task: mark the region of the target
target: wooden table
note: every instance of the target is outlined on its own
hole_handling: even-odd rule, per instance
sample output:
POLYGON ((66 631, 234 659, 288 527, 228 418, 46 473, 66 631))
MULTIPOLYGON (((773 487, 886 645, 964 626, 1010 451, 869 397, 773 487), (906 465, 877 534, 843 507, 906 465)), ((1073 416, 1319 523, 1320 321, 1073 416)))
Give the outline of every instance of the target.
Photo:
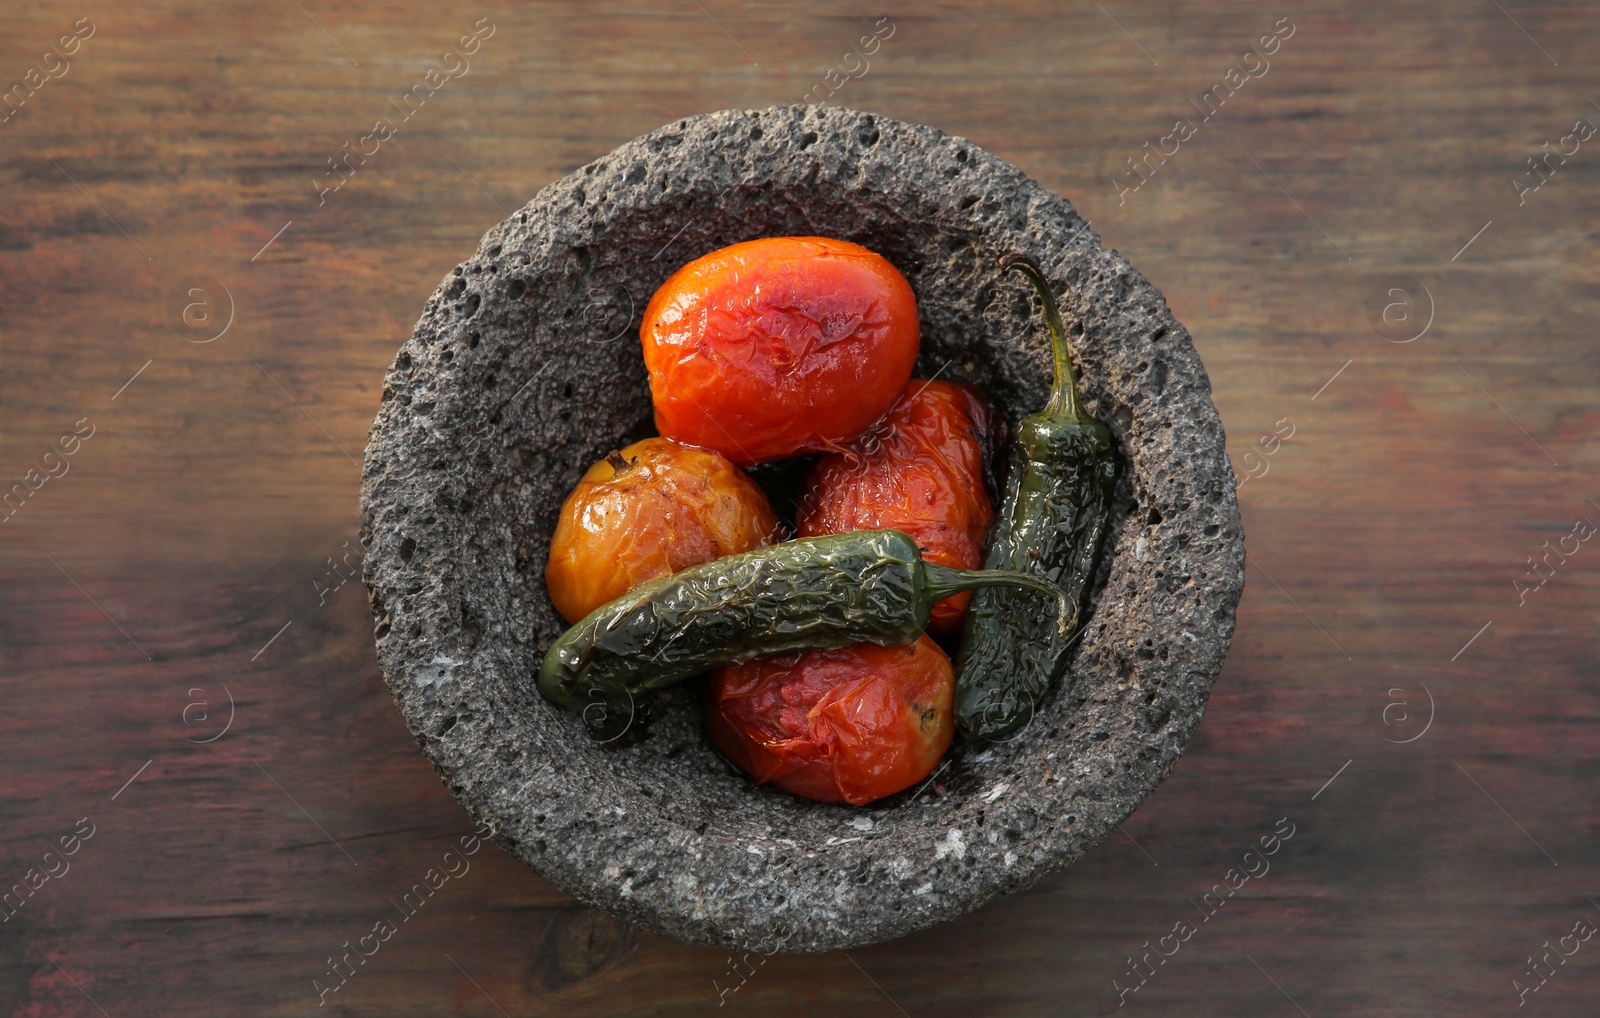
MULTIPOLYGON (((1131 4, 679 4, 151 3, 11 5, 0 38, 0 82, 25 101, 0 128, 0 482, 25 485, 0 532, 0 885, 39 883, 0 930, 0 1012, 13 1015, 685 1015, 718 1012, 758 1015, 1447 1015, 1515 1013, 1528 962, 1583 921, 1600 924, 1596 623, 1600 552, 1579 539, 1598 520, 1595 227, 1600 143, 1572 135, 1579 117, 1600 125, 1591 3, 1131 4), (1203 723, 1178 769, 1114 835, 1073 868, 960 921, 849 955, 751 957, 742 985, 723 952, 683 947, 576 905, 491 845, 404 924, 391 903, 471 828, 406 733, 379 676, 355 564, 357 466, 385 367, 433 288, 488 227, 547 183, 636 135, 691 112, 792 101, 819 83, 886 14, 895 31, 834 100, 965 135, 1066 195, 1164 291, 1206 360, 1239 472, 1251 563, 1235 642, 1203 723), (1199 904, 1283 817, 1295 833, 1214 917, 1199 904), (314 982, 382 918, 400 926, 320 1007, 314 982), (439 65, 454 73, 375 153, 363 135, 439 65), (1276 28, 1285 38, 1264 60, 1248 50, 1276 28), (468 70, 448 48, 477 30, 468 70), (1199 933, 1161 941, 1183 919, 1199 933)), ((1600 941, 1569 937, 1525 1013, 1593 1015, 1600 941)))

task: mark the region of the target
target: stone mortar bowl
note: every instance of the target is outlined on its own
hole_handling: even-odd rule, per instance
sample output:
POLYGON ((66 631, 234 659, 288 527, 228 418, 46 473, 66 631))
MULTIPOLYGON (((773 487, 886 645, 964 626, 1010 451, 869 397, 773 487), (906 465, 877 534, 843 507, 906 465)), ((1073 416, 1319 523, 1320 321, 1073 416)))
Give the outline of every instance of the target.
POLYGON ((689 944, 762 951, 817 952, 884 941, 973 910, 1081 857, 1168 775, 1200 717, 1230 641, 1243 582, 1243 537, 1223 434, 1202 363, 1159 292, 1114 251, 1105 251, 1070 203, 962 138, 854 110, 794 106, 693 116, 639 138, 552 184, 485 235, 473 256, 446 275, 390 368, 364 460, 361 535, 380 666, 411 731, 454 796, 513 854, 566 894, 689 944), (820 235, 856 241, 885 255, 907 276, 918 298, 922 337, 918 375, 976 382, 1012 422, 1043 405, 1052 378, 1047 340, 1024 281, 995 267, 1013 249, 1033 256, 1062 295, 1075 357, 1088 410, 1111 427, 1120 453, 1120 476, 1096 599, 1066 683, 1017 736, 987 748, 957 745, 931 781, 865 808, 818 804, 751 783, 716 755, 703 734, 701 680, 656 694, 648 739, 599 744, 578 717, 545 703, 532 681, 547 646, 566 628, 547 597, 542 573, 561 502, 586 468, 609 451, 654 431, 637 330, 648 297, 682 263, 730 243, 776 235, 820 235))

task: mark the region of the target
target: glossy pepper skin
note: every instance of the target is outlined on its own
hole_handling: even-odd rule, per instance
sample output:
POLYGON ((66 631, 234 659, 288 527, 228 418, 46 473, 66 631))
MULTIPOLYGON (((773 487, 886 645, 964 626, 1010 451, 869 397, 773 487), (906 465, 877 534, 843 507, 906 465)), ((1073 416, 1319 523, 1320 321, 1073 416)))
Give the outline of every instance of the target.
POLYGON ((1064 632, 1036 600, 999 590, 978 591, 971 600, 956 666, 955 724, 966 737, 996 739, 1028 720, 1065 667, 1071 642, 1079 631, 1106 532, 1115 478, 1114 444, 1108 428, 1085 413, 1075 383, 1065 334, 1049 285, 1036 265, 1014 254, 1002 261, 1002 268, 1017 269, 1031 280, 1044 305, 1055 365, 1055 381, 1046 408, 1023 419, 1014 438, 1006 490, 985 564, 987 568, 1014 570, 1038 576, 1060 586, 1073 605, 1073 622, 1064 632))
POLYGON ((902 646, 859 645, 765 657, 712 671, 708 688, 708 729, 714 743, 754 779, 814 800, 860 806, 909 787, 929 775, 952 741, 952 667, 942 650, 925 636, 902 646))
POLYGON ((643 582, 721 557, 770 545, 778 539, 779 523, 761 489, 737 467, 716 452, 689 447, 661 438, 650 438, 630 445, 591 466, 565 501, 552 540, 545 578, 554 605, 571 623, 643 582))
POLYGON ((662 284, 645 309, 640 332, 659 433, 668 438, 717 451, 742 467, 833 447, 852 439, 888 409, 908 381, 917 355, 920 334, 914 294, 904 277, 886 259, 857 244, 817 237, 780 237, 734 244, 688 263, 662 284))
MULTIPOLYGON (((801 537, 885 528, 903 531, 916 540, 926 561, 957 568, 976 569, 983 561, 983 538, 994 516, 985 474, 986 453, 1000 425, 980 391, 969 385, 913 379, 890 411, 868 431, 837 452, 821 456, 811 471, 796 513, 796 529, 801 537)), ((935 605, 930 628, 935 632, 959 631, 969 595, 965 592, 935 605)))
POLYGON ((933 604, 957 592, 983 585, 1008 584, 1035 589, 1044 604, 1059 605, 1063 624, 1071 612, 1057 587, 1023 574, 957 570, 924 562, 911 537, 889 529, 802 539, 709 562, 645 584, 596 610, 562 635, 548 649, 537 681, 542 695, 559 705, 578 711, 595 702, 618 702, 717 666, 741 663, 762 655, 866 643, 897 645, 914 641, 926 628, 933 604))

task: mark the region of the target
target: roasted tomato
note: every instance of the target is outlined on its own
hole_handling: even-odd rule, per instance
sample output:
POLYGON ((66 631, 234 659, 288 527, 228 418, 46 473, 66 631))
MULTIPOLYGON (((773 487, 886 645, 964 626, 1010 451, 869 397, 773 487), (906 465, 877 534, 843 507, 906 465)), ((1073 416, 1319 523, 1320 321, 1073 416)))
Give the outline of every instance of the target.
POLYGON ((867 644, 768 657, 713 670, 708 688, 711 737, 718 747, 757 780, 818 801, 862 805, 904 789, 927 776, 951 743, 953 674, 949 658, 925 635, 912 644, 889 647, 867 644))
MULTIPOLYGON (((985 463, 1000 423, 981 394, 972 386, 934 381, 911 380, 902 398, 876 426, 840 451, 822 456, 813 468, 796 511, 796 526, 801 537, 875 529, 898 529, 915 538, 927 561, 958 568, 974 569, 982 566, 984 536, 994 514, 986 483, 985 463)), ((934 609, 930 629, 939 633, 959 630, 970 594, 962 593, 940 602, 934 609)))
POLYGON ((887 409, 904 387, 918 354, 919 327, 914 294, 904 277, 884 258, 858 244, 816 237, 782 237, 737 243, 690 262, 668 279, 653 296, 644 313, 641 336, 659 433, 678 441, 715 450, 742 466, 832 448, 855 437, 887 409))
POLYGON ((775 542, 779 525, 762 491, 740 469, 715 452, 688 447, 663 438, 650 438, 633 444, 590 467, 564 503, 553 539, 546 571, 546 583, 555 606, 569 621, 576 621, 640 583, 727 555, 745 552, 775 542))

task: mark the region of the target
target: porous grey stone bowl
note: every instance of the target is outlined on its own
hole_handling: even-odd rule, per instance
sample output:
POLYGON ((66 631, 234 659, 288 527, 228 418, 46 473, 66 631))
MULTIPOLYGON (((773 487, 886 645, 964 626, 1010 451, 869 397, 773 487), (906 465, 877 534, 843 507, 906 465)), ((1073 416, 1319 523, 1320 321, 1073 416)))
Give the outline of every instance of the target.
POLYGON ((573 897, 688 943, 752 950, 823 951, 883 941, 972 910, 1082 856, 1167 776, 1201 714, 1230 640, 1243 581, 1243 539, 1224 437, 1200 360, 1160 293, 1115 252, 1105 250, 1069 202, 960 137, 860 112, 814 106, 693 116, 641 137, 552 184, 484 236, 474 256, 446 275, 389 371, 362 469, 362 541, 380 665, 409 728, 453 794, 501 845, 573 897), (645 302, 678 265, 729 243, 773 235, 820 235, 857 241, 885 255, 908 277, 919 302, 922 342, 918 373, 978 383, 1012 422, 1043 405, 1052 375, 1047 344, 1022 280, 997 273, 997 259, 1015 249, 1033 256, 1088 327, 1071 338, 1088 408, 1114 432, 1122 471, 1096 601, 1067 684, 1013 740, 981 750, 957 745, 930 782, 865 808, 818 804, 751 783, 715 755, 702 731, 701 681, 658 694, 647 740, 601 744, 538 695, 533 679, 547 645, 564 629, 542 582, 549 542, 562 500, 592 461, 651 431, 651 406, 637 333, 645 302))

